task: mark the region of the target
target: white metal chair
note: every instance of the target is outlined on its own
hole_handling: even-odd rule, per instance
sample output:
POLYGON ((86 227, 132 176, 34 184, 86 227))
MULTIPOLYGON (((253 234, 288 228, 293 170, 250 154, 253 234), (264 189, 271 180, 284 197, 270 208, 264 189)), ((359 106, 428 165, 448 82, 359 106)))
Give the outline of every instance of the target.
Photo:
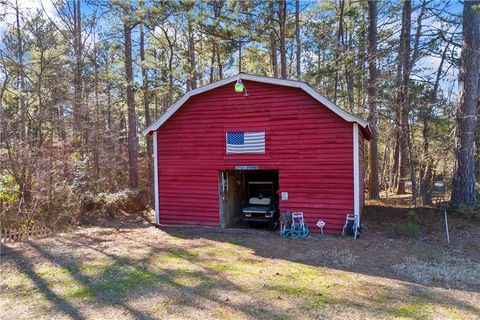
POLYGON ((342 230, 342 236, 344 236, 347 234, 349 225, 352 225, 353 229, 352 232, 353 230, 354 239, 356 240, 358 236, 359 222, 359 215, 353 214, 347 214, 344 226, 342 230))

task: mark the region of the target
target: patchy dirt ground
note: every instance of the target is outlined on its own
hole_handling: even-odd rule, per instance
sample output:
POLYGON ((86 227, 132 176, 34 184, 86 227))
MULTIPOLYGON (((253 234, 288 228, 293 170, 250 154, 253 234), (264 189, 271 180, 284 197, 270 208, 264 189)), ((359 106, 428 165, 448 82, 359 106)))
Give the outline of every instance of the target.
POLYGON ((364 221, 368 228, 359 241, 335 236, 315 235, 306 240, 281 240, 276 232, 252 230, 187 227, 169 227, 155 228, 137 216, 128 216, 101 227, 81 228, 72 233, 59 235, 55 237, 2 247, 0 282, 0 312, 2 319, 100 319, 186 319, 280 319, 284 318, 323 319, 409 318, 422 319, 480 319, 480 225, 467 220, 450 218, 452 244, 446 247, 441 215, 432 210, 418 211, 421 226, 419 237, 406 238, 391 233, 391 224, 405 221, 405 210, 374 203, 368 208, 364 221))

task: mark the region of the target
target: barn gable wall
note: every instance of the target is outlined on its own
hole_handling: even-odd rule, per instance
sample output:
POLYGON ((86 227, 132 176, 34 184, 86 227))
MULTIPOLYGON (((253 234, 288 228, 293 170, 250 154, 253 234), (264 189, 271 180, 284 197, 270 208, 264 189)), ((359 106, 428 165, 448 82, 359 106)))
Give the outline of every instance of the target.
POLYGON ((326 231, 337 232, 343 226, 345 214, 353 212, 353 153, 352 124, 345 121, 300 89, 248 81, 244 81, 249 96, 234 92, 232 83, 192 97, 157 131, 159 203, 160 223, 171 224, 183 223, 219 226, 218 172, 222 169, 233 169, 239 165, 255 165, 262 169, 279 169, 280 192, 285 191, 289 193, 289 201, 280 201, 280 212, 288 210, 303 211, 310 228, 317 228, 313 226, 320 218, 327 222, 326 231), (259 155, 226 155, 225 133, 235 131, 266 131, 266 153, 259 155))

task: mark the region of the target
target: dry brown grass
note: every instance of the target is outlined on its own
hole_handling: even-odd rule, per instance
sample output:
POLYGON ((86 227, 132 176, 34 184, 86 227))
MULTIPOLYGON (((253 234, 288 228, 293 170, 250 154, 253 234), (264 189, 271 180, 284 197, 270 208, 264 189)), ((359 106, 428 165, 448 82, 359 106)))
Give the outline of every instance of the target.
MULTIPOLYGON (((0 283, 0 313, 3 319, 150 319, 251 319, 326 318, 330 319, 403 318, 431 319, 462 318, 477 319, 480 314, 480 297, 477 272, 455 284, 465 289, 445 289, 434 277, 417 279, 415 274, 428 274, 432 272, 412 249, 412 260, 403 256, 393 259, 398 242, 375 244, 393 255, 387 255, 378 248, 368 249, 374 238, 365 237, 359 241, 334 237, 315 237, 306 241, 281 240, 276 233, 241 230, 226 231, 210 228, 166 228, 160 230, 145 223, 136 223, 108 228, 93 227, 79 230, 73 234, 2 248, 0 283)), ((465 268, 475 267, 474 261, 454 260, 456 266, 465 263, 465 268)))

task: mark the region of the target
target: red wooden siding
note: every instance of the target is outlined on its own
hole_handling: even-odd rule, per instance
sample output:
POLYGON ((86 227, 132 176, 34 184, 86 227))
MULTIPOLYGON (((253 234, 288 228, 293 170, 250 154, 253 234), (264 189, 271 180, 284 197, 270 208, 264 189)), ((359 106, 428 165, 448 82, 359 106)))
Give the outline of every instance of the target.
POLYGON ((345 121, 300 89, 248 81, 244 81, 249 97, 235 92, 232 83, 192 97, 164 124, 158 130, 158 176, 160 224, 186 224, 219 225, 219 198, 218 181, 219 169, 233 169, 238 165, 257 165, 261 169, 278 169, 280 190, 290 193, 288 201, 280 201, 280 212, 287 210, 303 211, 311 229, 318 229, 314 225, 320 218, 327 222, 325 231, 338 232, 343 225, 346 213, 353 213, 353 124, 345 121), (225 133, 236 131, 266 131, 266 154, 226 155, 225 133))

